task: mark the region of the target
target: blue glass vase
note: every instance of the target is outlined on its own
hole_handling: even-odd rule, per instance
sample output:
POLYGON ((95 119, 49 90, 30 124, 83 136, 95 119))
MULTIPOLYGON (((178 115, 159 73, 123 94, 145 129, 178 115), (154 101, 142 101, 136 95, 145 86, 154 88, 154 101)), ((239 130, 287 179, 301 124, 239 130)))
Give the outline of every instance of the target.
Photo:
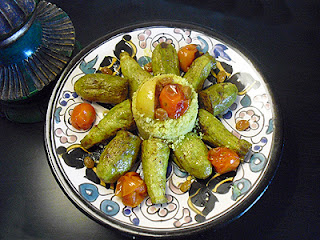
POLYGON ((11 120, 19 122, 33 122, 41 120, 44 116, 43 106, 37 105, 33 100, 38 101, 40 105, 45 102, 43 98, 49 94, 40 94, 49 88, 59 75, 69 60, 74 49, 75 39, 75 33, 73 25, 70 19, 65 12, 54 5, 45 1, 23 0, 0 0, 0 104, 2 114, 11 120))

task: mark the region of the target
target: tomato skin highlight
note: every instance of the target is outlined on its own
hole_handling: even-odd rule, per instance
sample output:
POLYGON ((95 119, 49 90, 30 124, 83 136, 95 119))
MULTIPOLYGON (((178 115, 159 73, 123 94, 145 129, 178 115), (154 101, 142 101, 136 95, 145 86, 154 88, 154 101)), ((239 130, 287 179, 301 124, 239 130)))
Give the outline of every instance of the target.
POLYGON ((187 72, 190 67, 190 66, 196 57, 197 51, 198 53, 197 45, 195 44, 189 44, 179 49, 178 53, 178 57, 180 65, 181 70, 185 72, 187 72))
POLYGON ((96 118, 96 112, 94 108, 91 104, 87 103, 81 103, 75 107, 72 112, 70 120, 73 127, 74 127, 79 130, 86 130, 90 129, 92 125, 96 118))
POLYGON ((188 109, 190 103, 190 99, 186 99, 182 90, 182 87, 178 84, 169 84, 165 86, 164 87, 160 93, 159 99, 160 105, 160 107, 165 110, 168 114, 168 117, 172 119, 176 119, 183 115, 188 109))
POLYGON ((133 208, 139 205, 144 199, 148 194, 147 193, 147 189, 146 185, 138 173, 134 172, 129 172, 127 173, 118 179, 116 187, 115 194, 115 195, 122 198, 122 203, 127 206, 133 207, 133 208))
POLYGON ((239 165, 240 163, 240 159, 238 155, 232 150, 228 148, 224 147, 216 147, 218 148, 213 148, 209 150, 208 155, 208 159, 212 164, 213 165, 216 172, 220 174, 223 174, 231 171, 235 171, 239 165))

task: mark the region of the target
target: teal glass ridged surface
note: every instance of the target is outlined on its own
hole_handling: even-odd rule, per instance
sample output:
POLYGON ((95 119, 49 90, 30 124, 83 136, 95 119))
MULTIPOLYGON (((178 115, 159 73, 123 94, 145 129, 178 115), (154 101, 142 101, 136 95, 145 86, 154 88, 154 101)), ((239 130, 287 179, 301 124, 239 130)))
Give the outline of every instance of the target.
POLYGON ((75 39, 75 31, 72 23, 68 15, 61 9, 55 5, 45 1, 23 0, 0 0, 0 112, 10 120, 16 122, 33 122, 42 121, 44 118, 46 106, 52 85, 51 83, 55 81, 69 61, 74 49, 75 39))
MULTIPOLYGON (((36 6, 32 16, 24 17, 27 14, 22 14, 17 23, 21 28, 14 32, 12 36, 0 41, 0 101, 15 101, 25 100, 29 98, 40 91, 51 82, 55 80, 67 63, 74 49, 75 37, 74 27, 70 19, 66 13, 55 5, 45 1, 40 1, 36 6), (19 23, 24 18, 24 24, 19 23)), ((16 7, 4 10, 11 20, 20 11, 15 5, 14 0, 10 1, 6 0, 7 5, 1 2, 0 7, 4 7, 11 8, 11 5, 16 7)), ((30 3, 29 10, 30 12, 32 4, 30 0, 24 0, 25 3, 30 3)))
POLYGON ((23 60, 26 59, 36 52, 36 51, 39 47, 41 43, 42 33, 42 29, 41 25, 39 21, 35 21, 26 33, 16 41, 5 48, 1 49, 0 62, 1 65, 6 66, 17 63, 18 65, 22 64, 23 60))

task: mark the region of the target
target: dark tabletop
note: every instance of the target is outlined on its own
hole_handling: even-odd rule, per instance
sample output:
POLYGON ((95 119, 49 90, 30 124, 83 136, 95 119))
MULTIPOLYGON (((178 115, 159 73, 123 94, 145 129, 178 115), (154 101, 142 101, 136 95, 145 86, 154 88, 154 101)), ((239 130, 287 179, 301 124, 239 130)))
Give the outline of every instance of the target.
MULTIPOLYGON (((193 0, 123 1, 81 0, 75 1, 55 0, 51 2, 63 9, 70 16, 75 28, 78 47, 85 47, 93 41, 111 31, 130 24, 158 20, 178 20, 201 25, 216 30, 233 39, 249 52, 256 60, 269 83, 279 105, 283 119, 285 144, 280 165, 272 183, 264 194, 251 209, 238 219, 221 229, 206 231, 197 236, 192 236, 187 239, 320 239, 320 210, 318 200, 320 196, 320 130, 319 123, 320 81, 317 72, 319 67, 320 53, 319 49, 320 43, 320 1, 289 0, 241 0, 209 1, 193 0)), ((66 196, 56 181, 48 164, 44 141, 44 122, 25 124, 12 122, 3 117, 0 120, 0 205, 0 239, 132 239, 112 229, 104 227, 82 213, 66 196)))

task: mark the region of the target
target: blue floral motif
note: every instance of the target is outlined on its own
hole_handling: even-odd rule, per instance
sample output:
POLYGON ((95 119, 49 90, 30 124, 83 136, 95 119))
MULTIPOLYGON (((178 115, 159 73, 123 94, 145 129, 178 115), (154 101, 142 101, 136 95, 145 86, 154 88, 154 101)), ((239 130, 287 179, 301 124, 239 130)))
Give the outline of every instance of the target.
POLYGON ((60 117, 60 113, 62 109, 63 108, 59 107, 55 110, 54 114, 54 118, 56 122, 57 123, 61 122, 60 117))
POLYGON ((246 95, 241 99, 240 104, 244 107, 249 107, 251 104, 251 98, 247 95, 246 95))
POLYGON ((273 119, 271 119, 270 118, 268 127, 266 133, 267 134, 271 134, 273 131, 273 119))
POLYGON ((63 100, 61 100, 60 105, 65 107, 67 105, 67 101, 63 100))
POLYGON ((262 170, 265 166, 267 161, 266 157, 261 153, 255 153, 251 156, 249 165, 252 172, 258 172, 262 170))
POLYGON ((107 199, 107 200, 102 201, 100 207, 101 211, 102 211, 109 216, 114 216, 119 213, 120 208, 119 204, 117 202, 110 200, 107 199))
POLYGON ((259 142, 255 143, 257 144, 253 146, 253 151, 256 152, 260 152, 266 144, 267 144, 268 140, 266 137, 262 137, 259 142))
POLYGON ((125 207, 123 211, 123 214, 128 217, 131 216, 132 212, 132 209, 129 207, 125 207))
POLYGON ((209 48, 209 46, 207 42, 208 41, 206 41, 202 38, 199 36, 197 36, 197 39, 202 43, 200 47, 200 45, 197 46, 197 48, 200 52, 204 53, 208 52, 209 48))
POLYGON ((92 67, 96 64, 96 63, 98 59, 98 56, 96 56, 96 57, 88 62, 85 62, 84 60, 81 62, 79 68, 80 66, 81 71, 85 73, 86 74, 90 74, 95 73, 96 69, 92 67))
POLYGON ((87 201, 92 202, 96 200, 98 198, 99 194, 98 189, 95 185, 88 183, 84 183, 79 186, 80 193, 87 201))
POLYGON ((133 224, 137 226, 139 225, 140 221, 138 218, 133 218, 132 221, 133 224))
POLYGON ((136 226, 139 226, 140 222, 140 220, 134 212, 132 208, 130 207, 126 207, 128 206, 124 207, 123 211, 123 215, 129 218, 132 223, 136 226))
POLYGON ((232 111, 226 111, 228 112, 224 114, 223 117, 225 119, 231 119, 233 114, 232 115, 232 111))
POLYGON ((67 106, 67 105, 69 101, 74 99, 78 97, 77 93, 69 91, 64 91, 61 99, 60 100, 60 105, 64 107, 67 106))
POLYGON ((216 58, 220 57, 224 59, 224 60, 231 61, 231 60, 230 56, 224 51, 228 49, 225 45, 221 44, 216 44, 214 47, 213 52, 215 56, 215 58, 216 58))
POLYGON ((248 179, 244 178, 243 178, 238 180, 233 183, 233 187, 231 199, 235 201, 241 196, 248 192, 252 185, 250 181, 248 179))

